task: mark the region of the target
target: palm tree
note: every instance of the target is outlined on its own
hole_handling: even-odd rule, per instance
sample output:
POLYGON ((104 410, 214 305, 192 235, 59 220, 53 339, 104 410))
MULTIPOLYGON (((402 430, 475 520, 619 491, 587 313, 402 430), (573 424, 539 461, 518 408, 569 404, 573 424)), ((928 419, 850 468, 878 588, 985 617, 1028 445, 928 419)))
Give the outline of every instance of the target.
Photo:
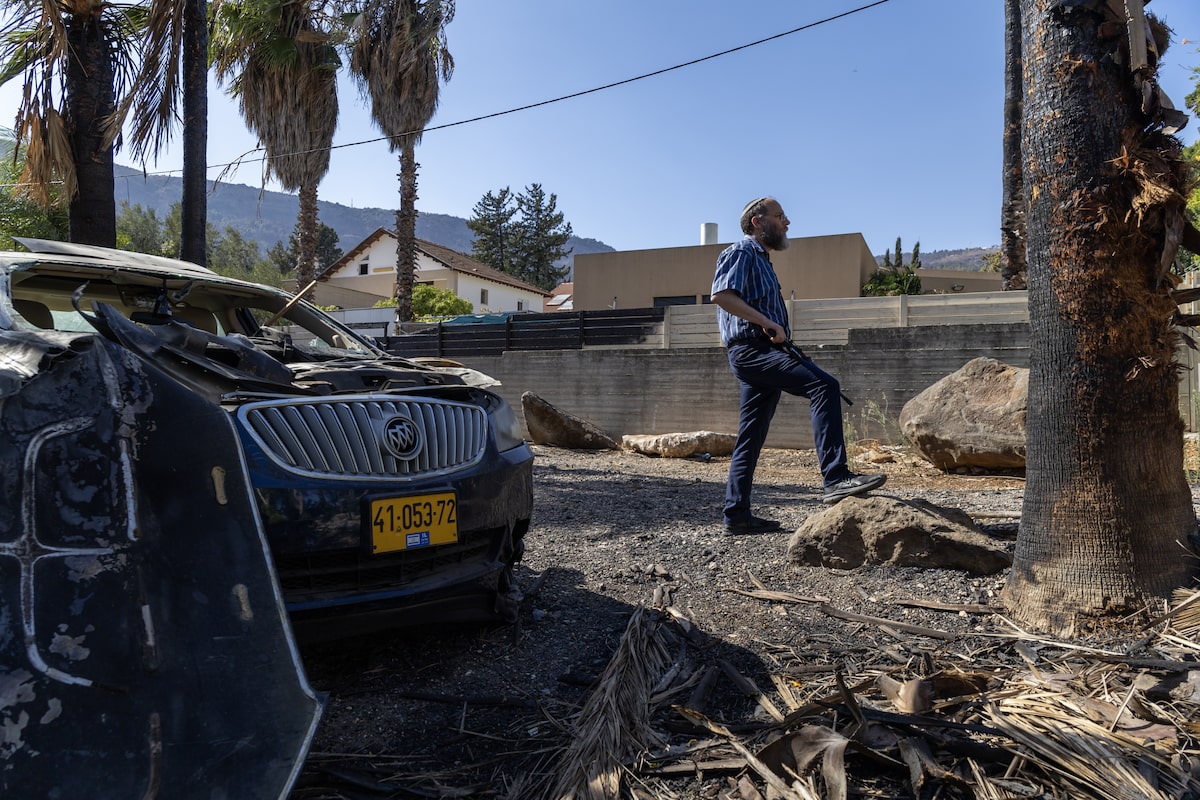
POLYGON ((1005 94, 1003 114, 1004 127, 1002 137, 1003 159, 1001 225, 1001 272, 1004 289, 1026 289, 1025 210, 1022 188, 1023 176, 1021 153, 1022 98, 1024 94, 1021 39, 1022 35, 1020 0, 1004 0, 1005 24, 1005 94))
POLYGON ((267 153, 267 176, 275 176, 286 190, 299 192, 297 291, 309 291, 316 275, 317 187, 329 168, 330 149, 337 122, 336 72, 340 63, 328 32, 321 31, 316 7, 286 0, 269 0, 265 3, 222 4, 217 13, 215 63, 220 81, 231 80, 230 90, 239 100, 241 112, 251 130, 258 135, 267 153))
POLYGON ((207 116, 208 29, 206 0, 150 0, 143 27, 144 50, 137 78, 126 104, 132 111, 131 142, 135 158, 155 157, 166 144, 175 123, 177 107, 182 106, 183 180, 180 258, 202 265, 206 264, 207 116))
POLYGON ((135 31, 141 11, 93 0, 69 0, 55 4, 25 1, 8 4, 9 19, 0 33, 0 84, 24 75, 24 82, 14 130, 19 146, 25 147, 25 170, 21 178, 31 198, 48 207, 54 185, 67 200, 71 241, 115 247, 116 239, 113 156, 122 121, 119 105, 132 79, 131 55, 136 51, 135 31))
POLYGON ((396 213, 397 255, 395 295, 398 321, 409 321, 412 317, 412 291, 416 262, 415 232, 418 164, 415 160, 415 148, 426 125, 436 111, 441 80, 449 80, 453 70, 453 60, 446 46, 445 27, 454 18, 455 0, 368 0, 355 23, 357 34, 352 46, 350 67, 371 102, 372 115, 377 125, 389 138, 390 150, 400 152, 400 204, 396 213))
POLYGON ((1094 616, 1137 613, 1191 582, 1196 568, 1183 551, 1197 520, 1183 467, 1183 423, 1180 416, 1173 280, 1165 271, 1174 259, 1188 178, 1178 139, 1165 133, 1161 118, 1143 111, 1139 81, 1153 73, 1132 73, 1127 60, 1114 59, 1105 19, 1089 11, 1062 11, 1053 0, 1021 0, 1026 93, 1023 132, 1031 345, 1028 394, 1026 490, 1013 566, 1004 595, 1019 623, 1065 635, 1077 632, 1094 616))

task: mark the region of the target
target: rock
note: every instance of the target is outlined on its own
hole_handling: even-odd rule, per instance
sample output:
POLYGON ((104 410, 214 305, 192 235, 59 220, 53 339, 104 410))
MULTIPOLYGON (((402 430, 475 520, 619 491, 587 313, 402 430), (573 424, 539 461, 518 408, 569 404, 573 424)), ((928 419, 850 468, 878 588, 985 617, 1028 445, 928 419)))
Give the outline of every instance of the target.
POLYGON ((875 448, 871 448, 855 456, 858 460, 873 464, 896 463, 896 453, 875 448))
POLYGON ((1011 566, 1012 558, 1005 548, 989 539, 962 510, 942 508, 923 500, 902 500, 886 497, 848 497, 830 509, 808 517, 790 539, 787 550, 788 561, 793 564, 848 569, 867 564, 964 570, 973 574, 993 574, 1011 566))
POLYGON ((727 456, 732 453, 736 435, 704 431, 695 431, 654 435, 626 435, 622 437, 621 446, 625 449, 648 455, 677 458, 683 458, 699 454, 727 456))
POLYGON ((930 462, 942 469, 973 467, 988 469, 1024 468, 1025 459, 1028 370, 1010 366, 992 358, 981 357, 972 360, 959 370, 927 388, 907 403, 901 411, 899 422, 902 433, 930 462))
POLYGON ((616 441, 594 425, 560 410, 536 394, 527 391, 522 394, 521 401, 527 429, 532 443, 572 449, 594 450, 619 449, 616 441))

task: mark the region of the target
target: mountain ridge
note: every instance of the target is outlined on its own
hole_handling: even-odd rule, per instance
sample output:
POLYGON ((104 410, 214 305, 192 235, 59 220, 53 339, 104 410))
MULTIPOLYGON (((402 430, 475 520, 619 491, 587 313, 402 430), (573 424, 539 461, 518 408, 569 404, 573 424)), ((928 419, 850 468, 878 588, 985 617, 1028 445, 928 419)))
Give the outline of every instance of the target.
MULTIPOLYGON (((999 251, 998 246, 966 248, 947 250, 921 251, 920 256, 922 269, 960 270, 965 271, 983 271, 986 256, 999 251)), ((903 264, 911 264, 912 252, 902 253, 903 264)), ((875 256, 876 263, 882 266, 884 255, 880 254, 875 256)))
MULTIPOLYGON (((298 196, 287 193, 263 190, 244 184, 210 181, 206 221, 220 232, 228 226, 234 228, 244 237, 257 243, 263 256, 277 242, 286 243, 295 226, 299 209, 298 196)), ((148 174, 140 170, 116 164, 114 170, 117 202, 154 210, 160 217, 165 217, 182 196, 182 180, 178 177, 148 174)), ((318 199, 319 221, 338 232, 338 245, 346 252, 379 228, 395 229, 395 209, 358 208, 318 199)), ((419 212, 416 224, 417 237, 469 255, 474 237, 464 218, 430 212, 419 212)), ((562 263, 573 268, 573 255, 577 253, 615 252, 614 248, 599 240, 572 235, 566 246, 573 251, 562 263)))
MULTIPOLYGON (((294 228, 299 210, 298 196, 286 193, 264 190, 245 184, 209 181, 208 222, 220 232, 227 226, 233 227, 244 237, 257 243, 263 256, 277 241, 286 243, 294 228)), ((179 177, 149 174, 137 169, 115 165, 116 200, 154 210, 160 217, 165 217, 182 196, 182 181, 179 177)), ((338 232, 339 246, 346 252, 379 228, 395 229, 395 209, 349 206, 325 200, 318 200, 319 221, 338 232)), ((419 212, 416 224, 416 235, 420 238, 469 255, 474 237, 464 218, 432 212, 419 212)), ((922 268, 981 271, 985 256, 999 250, 998 246, 921 252, 922 268)), ((572 236, 567 244, 573 252, 559 263, 573 269, 573 255, 616 251, 613 247, 598 239, 572 236)), ((882 263, 883 254, 875 256, 876 263, 882 263)), ((911 258, 911 253, 904 253, 906 264, 911 258)))

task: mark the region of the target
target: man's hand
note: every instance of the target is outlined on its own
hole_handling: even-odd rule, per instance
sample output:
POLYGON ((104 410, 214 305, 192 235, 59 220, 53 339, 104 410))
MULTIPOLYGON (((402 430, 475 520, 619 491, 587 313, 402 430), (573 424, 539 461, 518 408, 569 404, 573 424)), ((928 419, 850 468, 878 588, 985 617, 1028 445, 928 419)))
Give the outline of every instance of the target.
POLYGON ((787 340, 785 332, 773 326, 777 325, 755 308, 747 303, 734 290, 724 290, 712 296, 713 302, 727 312, 746 320, 752 324, 760 327, 773 344, 777 345, 781 344, 787 340))

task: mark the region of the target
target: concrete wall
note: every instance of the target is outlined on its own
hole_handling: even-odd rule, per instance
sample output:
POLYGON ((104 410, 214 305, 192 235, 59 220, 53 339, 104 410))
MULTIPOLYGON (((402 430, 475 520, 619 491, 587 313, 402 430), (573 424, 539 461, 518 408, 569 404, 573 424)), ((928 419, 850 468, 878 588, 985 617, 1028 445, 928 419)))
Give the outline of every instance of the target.
MULTIPOLYGON (((693 296, 697 302, 710 293, 716 260, 728 243, 674 248, 575 255, 573 276, 574 310, 598 310, 612 307, 615 297, 616 307, 622 309, 653 307, 655 297, 693 296)), ((861 233, 791 239, 788 250, 772 253, 771 258, 780 282, 784 299, 858 297, 864 284, 877 267, 861 233)))
MULTIPOLYGON (((521 414, 521 393, 530 390, 565 412, 584 418, 614 436, 703 430, 736 433, 739 395, 722 347, 687 349, 509 351, 500 356, 463 358, 465 364, 502 381, 499 391, 521 414)), ((951 325, 851 331, 848 345, 830 345, 808 352, 822 368, 838 377, 854 405, 845 409, 849 436, 901 441, 896 424, 903 404, 928 386, 978 356, 990 356, 1019 367, 1028 367, 1028 324, 951 325)), ((782 399, 767 444, 772 447, 812 448, 807 400, 786 396, 782 399)))
POLYGON ((933 269, 918 269, 916 273, 922 283, 922 291, 926 293, 955 293, 998 292, 1003 290, 1001 275, 997 272, 985 272, 933 269))

